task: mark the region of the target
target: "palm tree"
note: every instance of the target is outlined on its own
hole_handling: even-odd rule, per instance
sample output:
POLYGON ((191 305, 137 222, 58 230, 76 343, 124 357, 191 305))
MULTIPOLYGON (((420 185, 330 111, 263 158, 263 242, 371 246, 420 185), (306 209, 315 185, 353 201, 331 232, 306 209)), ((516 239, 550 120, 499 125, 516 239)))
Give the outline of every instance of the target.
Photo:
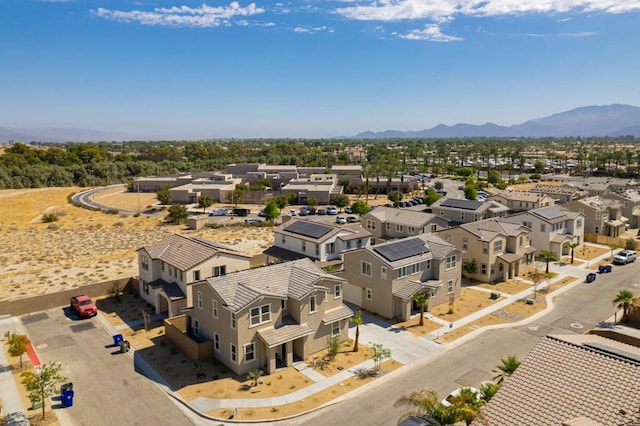
POLYGON ((539 256, 546 264, 545 273, 549 275, 549 262, 556 260, 556 257, 554 252, 549 250, 543 250, 539 252, 539 256))
POLYGON ((466 425, 470 425, 480 412, 482 408, 487 402, 479 396, 476 391, 469 388, 461 388, 459 394, 451 397, 449 401, 456 412, 458 416, 458 421, 465 421, 466 425))
POLYGON ((622 322, 627 322, 629 312, 632 307, 635 298, 632 292, 628 290, 620 290, 620 291, 613 300, 612 302, 618 309, 622 309, 623 313, 622 322))
POLYGON ((428 303, 430 295, 428 291, 421 293, 417 292, 412 295, 412 299, 419 307, 420 313, 418 326, 424 326, 424 308, 428 303))
POLYGON ((450 425, 455 423, 459 420, 457 408, 453 406, 446 407, 442 404, 436 391, 432 389, 424 389, 417 392, 412 392, 399 398, 393 406, 410 406, 416 410, 410 414, 426 415, 443 425, 450 425))
POLYGON ((481 384, 480 390, 482 393, 482 398, 485 402, 489 402, 496 393, 501 389, 502 385, 503 384, 499 383, 488 382, 482 385, 481 384))
POLYGON ((502 384, 506 377, 510 377, 520 365, 521 363, 515 355, 511 355, 506 358, 501 360, 502 364, 497 366, 494 372, 500 372, 494 379, 498 384, 502 384))
POLYGON ((356 330, 354 344, 353 352, 358 352, 359 334, 359 327, 362 323, 362 311, 358 310, 355 315, 355 316, 349 319, 350 323, 355 325, 356 326, 356 330))
POLYGON ((258 379, 264 375, 264 371, 260 369, 255 369, 248 372, 247 379, 254 380, 253 385, 254 387, 258 385, 258 379))
POLYGON ((577 243, 573 243, 568 246, 571 248, 571 264, 574 264, 574 254, 575 248, 576 248, 581 244, 577 243))

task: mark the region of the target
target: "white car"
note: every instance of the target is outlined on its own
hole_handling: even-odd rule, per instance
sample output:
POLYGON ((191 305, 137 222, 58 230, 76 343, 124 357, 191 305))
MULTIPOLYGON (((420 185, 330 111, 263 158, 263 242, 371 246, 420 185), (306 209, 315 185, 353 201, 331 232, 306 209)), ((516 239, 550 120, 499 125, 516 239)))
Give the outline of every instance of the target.
POLYGON ((450 406, 452 398, 458 397, 463 389, 467 389, 474 395, 476 400, 479 400, 485 396, 479 389, 472 387, 461 387, 463 388, 458 388, 451 392, 446 398, 441 401, 442 405, 446 407, 450 406))
POLYGON ((343 216, 337 216, 336 219, 336 223, 339 224, 346 224, 347 222, 347 218, 343 216))
POLYGON ((636 261, 637 255, 634 251, 628 250, 623 250, 616 255, 614 256, 613 261, 614 264, 626 264, 631 263, 636 261))
POLYGON ((297 213, 295 209, 291 209, 289 213, 290 213, 290 216, 297 216, 297 213))
POLYGON ((336 207, 334 206, 328 206, 326 209, 326 213, 329 215, 337 215, 338 213, 338 211, 336 207))

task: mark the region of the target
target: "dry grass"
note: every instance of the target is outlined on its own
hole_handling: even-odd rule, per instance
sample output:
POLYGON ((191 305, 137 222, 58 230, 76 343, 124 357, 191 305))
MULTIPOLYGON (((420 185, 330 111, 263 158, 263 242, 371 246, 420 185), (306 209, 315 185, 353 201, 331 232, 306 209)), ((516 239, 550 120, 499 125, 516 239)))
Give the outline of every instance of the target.
POLYGON ((586 261, 594 260, 593 259, 604 254, 611 253, 611 249, 607 247, 598 247, 590 245, 585 244, 582 248, 575 250, 574 255, 574 259, 582 259, 586 261))
POLYGON ((510 280, 505 282, 489 283, 481 283, 473 286, 481 287, 502 293, 511 295, 516 294, 527 289, 531 288, 531 285, 517 280, 510 280))
POLYGON ((499 299, 494 300, 490 298, 490 293, 468 287, 466 287, 461 289, 461 294, 460 298, 456 299, 454 304, 452 313, 448 313, 450 307, 448 303, 441 304, 431 309, 430 313, 435 316, 439 317, 444 320, 452 322, 465 317, 472 313, 485 308, 497 302, 499 299))

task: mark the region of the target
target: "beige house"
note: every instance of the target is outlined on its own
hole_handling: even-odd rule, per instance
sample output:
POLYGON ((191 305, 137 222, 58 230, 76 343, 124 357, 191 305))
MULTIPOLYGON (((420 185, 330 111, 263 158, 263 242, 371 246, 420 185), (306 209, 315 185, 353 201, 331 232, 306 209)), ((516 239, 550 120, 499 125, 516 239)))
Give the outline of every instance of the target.
POLYGON ((344 269, 338 274, 347 280, 344 289, 345 300, 386 318, 399 318, 404 321, 409 319, 415 307, 412 298, 413 294, 426 292, 430 294, 428 309, 460 296, 461 282, 461 272, 460 251, 451 244, 432 234, 422 234, 417 236, 410 237, 344 253, 344 269))
POLYGON ((585 235, 590 234, 601 235, 611 237, 618 237, 624 233, 629 218, 622 216, 622 202, 612 199, 606 199, 599 196, 593 196, 565 204, 563 207, 574 212, 578 212, 583 214, 585 218, 585 235))
POLYGON ((630 189, 619 192, 611 192, 602 196, 602 198, 614 200, 618 201, 621 205, 620 211, 622 216, 629 219, 629 226, 632 228, 640 228, 640 191, 637 189, 630 189))
POLYGON ((534 267, 534 254, 536 250, 531 244, 529 228, 524 225, 496 219, 487 219, 481 221, 465 224, 438 232, 437 235, 461 250, 464 265, 475 263, 476 273, 465 271, 465 275, 481 281, 506 281, 522 274, 534 267))
POLYGON ((405 209, 388 207, 379 207, 362 216, 361 221, 363 227, 372 234, 372 244, 376 244, 388 240, 408 237, 428 233, 433 233, 437 231, 448 227, 448 220, 431 213, 405 209))
POLYGON ((447 219, 451 225, 472 222, 489 218, 501 218, 507 215, 509 208, 496 201, 480 201, 463 199, 441 198, 431 205, 427 210, 439 217, 447 219))
POLYGON ((272 265, 211 278, 193 284, 190 288, 193 298, 193 304, 186 312, 186 334, 197 342, 212 342, 213 355, 239 376, 257 368, 262 368, 269 375, 278 368, 291 366, 295 360, 306 360, 309 355, 326 348, 329 336, 338 336, 340 342, 348 337, 348 319, 354 314, 343 302, 343 286, 347 283, 344 279, 324 272, 307 258, 296 261, 272 265))
POLYGON ((174 234, 155 244, 142 247, 138 251, 140 296, 146 301, 154 306, 156 313, 168 312, 168 316, 175 316, 182 308, 193 305, 188 287, 193 283, 212 276, 220 276, 229 273, 250 268, 251 257, 226 246, 211 241, 174 234))
POLYGON ((496 201, 508 207, 511 212, 516 212, 527 211, 533 209, 555 205, 557 201, 552 197, 543 193, 538 193, 519 191, 504 190, 488 196, 487 201, 496 201))
POLYGON ((274 245, 264 251, 266 257, 266 263, 273 263, 273 261, 287 261, 307 257, 317 262, 326 263, 340 260, 342 253, 371 245, 371 233, 357 225, 332 225, 300 219, 292 219, 274 228, 274 245))

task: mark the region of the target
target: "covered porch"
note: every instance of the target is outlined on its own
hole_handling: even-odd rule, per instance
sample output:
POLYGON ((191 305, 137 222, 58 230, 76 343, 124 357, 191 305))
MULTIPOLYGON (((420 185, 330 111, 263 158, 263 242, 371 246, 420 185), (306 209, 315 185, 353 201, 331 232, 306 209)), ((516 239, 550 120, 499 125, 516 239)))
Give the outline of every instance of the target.
POLYGON ((395 289, 393 293, 394 302, 394 317, 399 319, 402 321, 406 321, 410 319, 414 309, 413 295, 417 293, 429 293, 429 299, 426 307, 425 312, 429 311, 430 307, 439 304, 435 297, 437 297, 438 291, 444 284, 440 281, 435 280, 425 281, 407 281, 401 286, 395 289))
POLYGON ((571 245, 575 243, 580 244, 581 242, 579 237, 572 234, 557 234, 553 236, 550 242, 550 249, 555 255, 558 260, 562 257, 571 255, 571 245))
POLYGON ((299 348, 304 348, 304 341, 306 337, 314 333, 313 328, 306 323, 302 324, 297 323, 291 318, 287 318, 277 327, 270 327, 258 331, 258 334, 266 347, 266 374, 272 374, 280 368, 285 368, 293 365, 294 360, 294 356, 300 359, 304 359, 306 354, 299 348))

